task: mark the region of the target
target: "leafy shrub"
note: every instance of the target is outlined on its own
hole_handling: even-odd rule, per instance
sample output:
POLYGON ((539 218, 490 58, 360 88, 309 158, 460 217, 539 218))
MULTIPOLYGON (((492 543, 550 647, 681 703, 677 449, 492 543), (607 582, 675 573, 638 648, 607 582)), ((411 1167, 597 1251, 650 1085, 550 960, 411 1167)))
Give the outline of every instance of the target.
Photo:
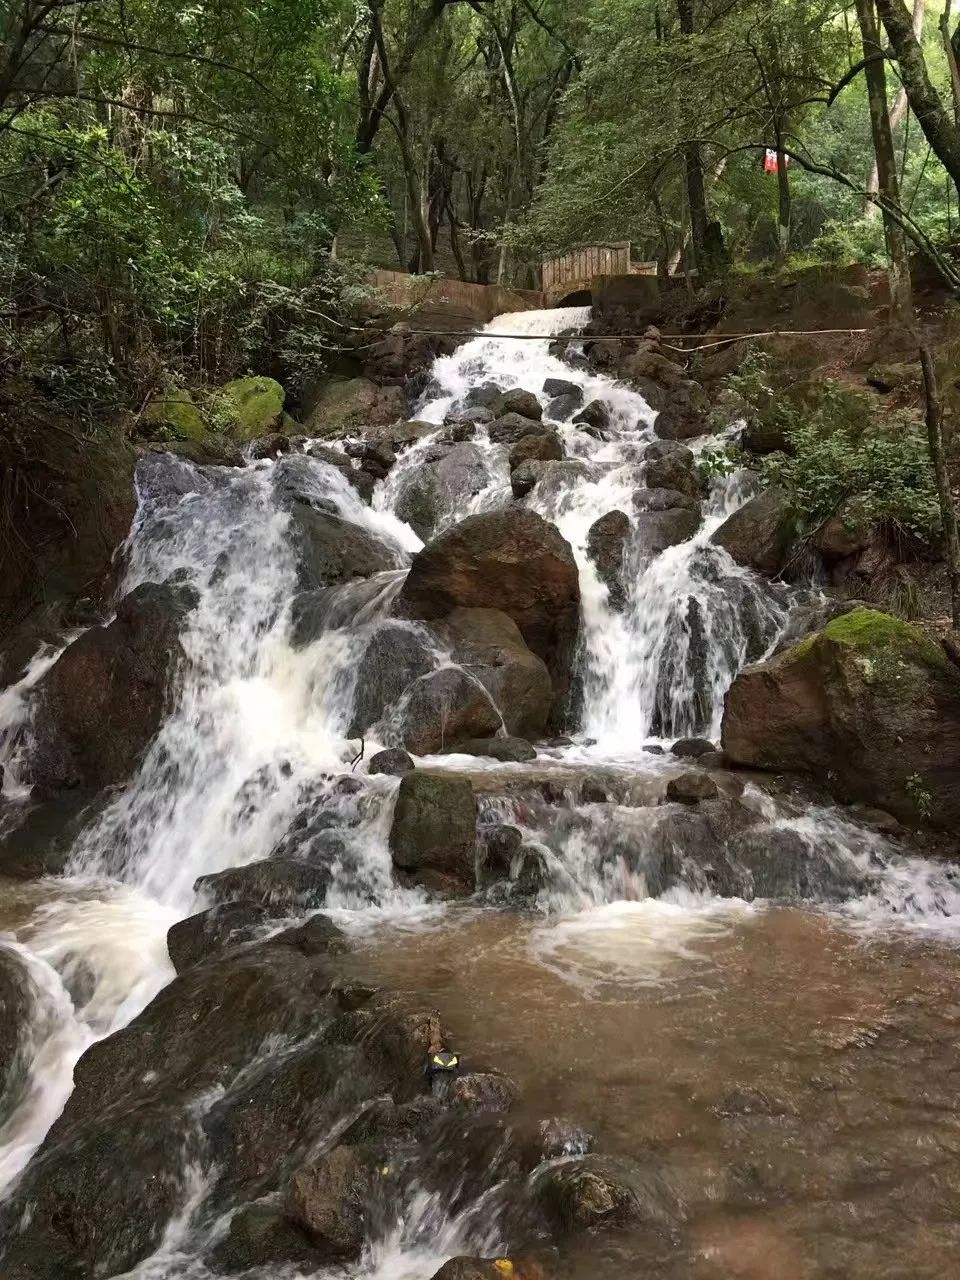
POLYGON ((860 524, 886 524, 926 542, 936 537, 940 527, 940 515, 933 471, 928 456, 925 434, 911 420, 881 421, 871 415, 863 396, 828 381, 818 389, 813 404, 799 406, 792 396, 770 401, 765 416, 783 430, 791 446, 791 454, 773 453, 762 463, 766 484, 781 486, 787 493, 799 527, 813 529, 839 512, 860 524))

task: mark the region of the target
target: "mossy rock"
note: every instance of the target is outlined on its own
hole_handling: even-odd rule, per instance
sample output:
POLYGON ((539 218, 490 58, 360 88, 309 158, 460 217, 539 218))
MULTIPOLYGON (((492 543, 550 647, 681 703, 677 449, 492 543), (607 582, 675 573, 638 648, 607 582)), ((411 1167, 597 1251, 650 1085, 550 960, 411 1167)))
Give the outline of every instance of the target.
POLYGON ((878 362, 871 366, 866 376, 867 383, 882 393, 901 392, 916 392, 921 388, 922 376, 919 362, 913 360, 907 362, 878 362))
POLYGON ((154 398, 148 403, 140 419, 139 434, 149 439, 160 440, 168 439, 194 441, 203 439, 206 433, 204 418, 187 389, 173 388, 154 398))
POLYGON ((276 380, 264 376, 253 376, 234 380, 223 385, 215 401, 215 416, 226 431, 243 441, 249 441, 268 431, 276 429, 281 418, 285 397, 284 389, 276 380))
POLYGON ((926 822, 948 830, 960 826, 960 674, 938 641, 916 626, 877 610, 859 607, 830 621, 824 629, 770 660, 745 669, 734 682, 727 696, 722 733, 723 749, 735 764, 812 774, 844 801, 861 801, 893 813, 905 823, 926 822))

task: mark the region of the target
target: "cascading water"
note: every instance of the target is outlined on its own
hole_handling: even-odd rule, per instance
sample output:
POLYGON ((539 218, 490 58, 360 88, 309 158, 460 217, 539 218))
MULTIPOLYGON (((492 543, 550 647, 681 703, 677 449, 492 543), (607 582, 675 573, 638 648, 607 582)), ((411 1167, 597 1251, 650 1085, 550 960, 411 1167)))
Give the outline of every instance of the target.
MULTIPOLYGON (((659 799, 674 762, 643 752, 651 740, 699 734, 717 738, 725 693, 741 666, 774 648, 790 617, 792 593, 742 570, 711 538, 751 491, 744 473, 709 478, 699 528, 657 554, 646 542, 634 495, 644 489, 656 415, 635 391, 549 352, 552 336, 583 327, 588 310, 568 309, 505 315, 436 365, 416 415, 421 427, 366 506, 326 448, 231 468, 199 467, 170 456, 149 455, 138 470, 139 509, 125 552, 125 576, 117 598, 146 583, 171 583, 191 594, 183 628, 175 702, 133 779, 101 809, 74 844, 65 878, 43 882, 31 907, 11 921, 10 956, 26 971, 34 1013, 17 1105, 0 1126, 0 1182, 12 1185, 69 1096, 73 1065, 89 1046, 132 1020, 172 976, 165 940, 169 926, 205 906, 196 879, 269 857, 298 820, 338 834, 325 909, 359 934, 377 923, 441 929, 446 909, 395 882, 388 840, 397 781, 350 770, 360 747, 352 727, 361 659, 387 620, 411 557, 429 537, 471 514, 524 504, 557 526, 574 551, 581 587, 578 731, 566 746, 542 746, 534 763, 505 765, 461 755, 430 758, 430 766, 487 775, 480 821, 522 826, 525 853, 544 867, 533 898, 542 913, 524 948, 525 959, 586 988, 657 986, 679 962, 696 962, 768 898, 834 902, 847 920, 947 926, 960 917, 960 889, 950 872, 910 857, 832 813, 748 789, 740 806, 754 826, 721 834, 659 799), (564 450, 522 498, 514 497, 507 447, 470 425, 465 410, 491 389, 534 391, 564 450), (363 580, 326 586, 304 581, 299 510, 305 505, 359 531, 377 551, 376 567, 363 580), (591 552, 590 533, 599 518, 620 511, 630 523, 623 550, 623 600, 615 603, 591 552), (778 882, 763 859, 778 842, 790 842, 791 873, 778 882), (603 406, 603 429, 586 431, 577 411, 593 401, 603 406), (566 395, 543 389, 550 378, 570 385, 566 395), (593 791, 577 790, 589 772, 593 791)), ((414 1187, 397 1222, 371 1241, 357 1273, 391 1280, 422 1275, 457 1251, 501 1248, 496 1222, 414 1187)), ((223 1213, 204 1217, 206 1183, 197 1175, 159 1253, 132 1273, 144 1280, 200 1280, 210 1274, 197 1256, 224 1227, 223 1213)), ((6 799, 20 802, 29 790, 31 694, 57 652, 37 656, 19 683, 0 695, 0 747, 6 799)), ((393 739, 409 693, 372 730, 364 758, 393 739)), ((422 641, 433 670, 457 665, 450 651, 432 637, 422 641)), ((696 455, 712 441, 688 441, 696 455)))

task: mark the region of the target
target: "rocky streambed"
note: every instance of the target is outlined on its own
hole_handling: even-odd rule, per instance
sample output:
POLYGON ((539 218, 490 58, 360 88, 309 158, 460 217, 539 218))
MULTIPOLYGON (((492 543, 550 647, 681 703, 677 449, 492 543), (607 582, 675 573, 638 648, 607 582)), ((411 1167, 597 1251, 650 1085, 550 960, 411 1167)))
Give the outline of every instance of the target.
POLYGON ((948 1274, 959 1244, 956 1095, 958 866, 951 860, 960 740, 960 672, 937 640, 873 610, 831 606, 811 573, 794 581, 778 495, 758 494, 750 468, 719 475, 708 455, 743 430, 665 355, 655 332, 629 347, 579 337, 587 313, 510 315, 432 366, 409 419, 320 441, 268 435, 228 467, 152 452, 137 467, 137 510, 110 610, 36 655, 0 697, 3 798, 0 814, 0 1274, 13 1280, 135 1276, 142 1280, 203 1280, 215 1276, 478 1280, 502 1276, 851 1277, 948 1274))

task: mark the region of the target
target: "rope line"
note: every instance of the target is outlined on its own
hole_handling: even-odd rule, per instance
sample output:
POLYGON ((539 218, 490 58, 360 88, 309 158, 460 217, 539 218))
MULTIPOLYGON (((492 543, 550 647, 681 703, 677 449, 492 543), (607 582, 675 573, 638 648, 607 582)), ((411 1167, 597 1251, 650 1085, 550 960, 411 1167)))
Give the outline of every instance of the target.
MULTIPOLYGON (((771 337, 784 338, 837 335, 860 335, 873 331, 867 328, 839 328, 811 330, 772 330, 731 334, 716 339, 713 335, 677 334, 661 334, 661 343, 673 350, 688 352, 690 347, 671 347, 664 339, 698 343, 696 349, 706 349, 730 344, 741 340, 771 337)), ((403 337, 443 337, 466 338, 483 337, 489 339, 547 341, 571 341, 607 342, 627 340, 645 340, 646 335, 629 333, 601 335, 552 335, 513 333, 487 333, 482 330, 426 330, 412 329, 402 333, 403 337)), ((351 326, 355 332, 370 332, 359 326, 351 326)), ((381 330, 383 337, 389 336, 395 330, 381 330)))

